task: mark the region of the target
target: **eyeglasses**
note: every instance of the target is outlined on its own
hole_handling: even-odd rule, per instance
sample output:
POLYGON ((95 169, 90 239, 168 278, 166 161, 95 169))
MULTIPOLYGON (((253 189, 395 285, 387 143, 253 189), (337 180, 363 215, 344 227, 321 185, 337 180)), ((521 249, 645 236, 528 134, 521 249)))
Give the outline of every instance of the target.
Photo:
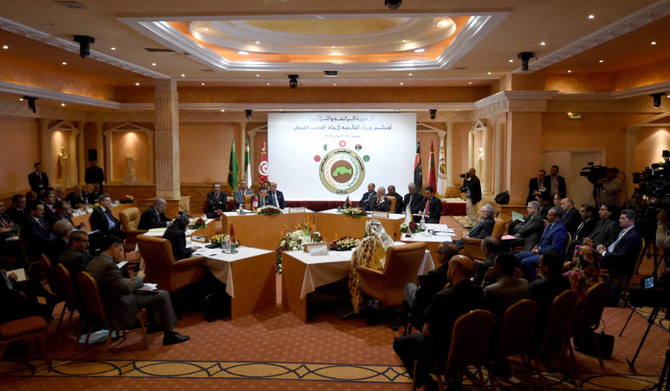
POLYGON ((88 242, 91 240, 87 239, 75 239, 76 241, 81 242, 88 242))

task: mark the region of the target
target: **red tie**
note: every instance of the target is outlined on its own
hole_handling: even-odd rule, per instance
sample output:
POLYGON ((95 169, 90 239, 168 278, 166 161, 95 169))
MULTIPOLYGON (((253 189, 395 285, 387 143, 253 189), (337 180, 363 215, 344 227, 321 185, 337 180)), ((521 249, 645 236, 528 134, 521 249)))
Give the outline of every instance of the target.
POLYGON ((8 227, 8 225, 5 221, 4 217, 0 216, 0 225, 4 228, 8 227))
POLYGON ((426 206, 424 211, 424 215, 428 215, 429 213, 429 211, 430 199, 427 199, 426 206))

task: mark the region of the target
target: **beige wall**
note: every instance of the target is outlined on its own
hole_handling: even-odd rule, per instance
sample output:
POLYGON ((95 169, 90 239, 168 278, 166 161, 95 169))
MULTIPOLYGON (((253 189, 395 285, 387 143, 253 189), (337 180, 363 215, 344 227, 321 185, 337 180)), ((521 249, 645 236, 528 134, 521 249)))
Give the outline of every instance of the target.
POLYGON ((210 184, 214 182, 227 183, 232 142, 235 138, 238 161, 243 149, 240 145, 239 134, 239 128, 238 124, 222 123, 181 123, 180 128, 180 171, 182 184, 191 183, 201 183, 210 184))
POLYGON ((5 147, 5 152, 0 153, 0 195, 6 196, 18 192, 25 193, 29 188, 27 176, 33 169, 33 164, 40 159, 39 136, 39 125, 36 119, 18 117, 0 116, 0 135, 2 143, 5 147))
POLYGON ((111 165, 113 168, 112 176, 110 179, 108 173, 108 180, 122 182, 126 171, 126 155, 132 155, 135 159, 135 163, 134 167, 136 176, 137 183, 148 182, 154 178, 149 178, 150 165, 155 163, 149 161, 149 140, 146 134, 141 132, 125 131, 123 132, 113 132, 111 136, 112 150, 112 156, 106 158, 111 158, 111 165))
POLYGON ((634 165, 634 172, 641 172, 645 167, 649 166, 653 163, 658 163, 661 159, 663 150, 670 150, 670 127, 659 126, 661 127, 657 127, 641 128, 636 135, 635 160, 634 165))

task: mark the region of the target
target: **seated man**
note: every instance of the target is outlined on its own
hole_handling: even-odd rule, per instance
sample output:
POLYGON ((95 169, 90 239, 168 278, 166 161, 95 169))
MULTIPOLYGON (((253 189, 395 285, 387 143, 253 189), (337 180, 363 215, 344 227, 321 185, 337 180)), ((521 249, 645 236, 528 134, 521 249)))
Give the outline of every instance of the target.
MULTIPOLYGON (((482 239, 490 236, 493 230, 495 223, 494 216, 495 210, 491 204, 485 204, 480 208, 478 213, 480 220, 468 233, 463 236, 463 238, 482 239)), ((464 239, 459 239, 454 241, 454 242, 459 249, 463 248, 464 239)))
MULTIPOLYGON (((18 241, 14 240, 8 240, 16 235, 19 228, 19 225, 10 218, 5 212, 4 203, 0 200, 0 254, 7 255, 14 258, 16 267, 23 266, 21 250, 18 241)), ((0 264, 0 268, 4 267, 0 264)))
MULTIPOLYGON (((122 259, 124 252, 123 240, 113 235, 108 235, 102 244, 103 252, 92 260, 86 269, 94 277, 98 284, 102 301, 106 309, 111 328, 121 330, 132 327, 136 319, 137 308, 146 308, 151 322, 157 322, 155 315, 157 316, 164 334, 163 345, 170 345, 187 341, 190 337, 181 335, 173 330, 178 322, 171 303, 169 294, 163 290, 147 293, 138 293, 138 289, 143 286, 145 274, 141 269, 135 277, 129 280, 124 277, 116 264, 122 259)), ((149 324, 149 331, 158 327, 157 323, 149 324)))
POLYGON ((422 216, 425 216, 425 223, 439 223, 441 212, 441 201, 436 197, 434 197, 434 190, 431 186, 427 186, 424 191, 424 197, 421 202, 419 210, 419 215, 414 217, 415 221, 420 221, 422 216))
POLYGON ((515 255, 517 259, 520 263, 520 267, 526 279, 532 282, 536 277, 536 268, 541 256, 545 251, 554 250, 563 255, 565 251, 568 237, 565 227, 558 217, 556 208, 551 208, 548 213, 547 218, 548 223, 538 244, 530 251, 525 251, 515 255))
POLYGON ((513 221, 508 228, 508 234, 515 237, 517 239, 503 240, 503 246, 508 249, 511 249, 518 246, 523 246, 524 251, 530 251, 540 239, 544 228, 544 224, 540 214, 540 204, 536 201, 530 201, 527 205, 527 214, 524 220, 513 221))
POLYGON ((90 204, 95 204, 103 194, 100 189, 101 187, 100 183, 88 183, 86 186, 85 192, 87 196, 89 205, 90 204))
POLYGON ((270 204, 284 210, 285 206, 286 208, 286 203, 282 192, 277 190, 277 185, 275 182, 271 182, 268 194, 270 200, 270 204))
POLYGON ((72 209, 69 202, 66 200, 62 200, 56 203, 56 214, 52 215, 49 223, 53 226, 57 221, 68 221, 73 227, 78 229, 82 229, 87 225, 83 222, 76 226, 75 225, 72 219, 72 209))
POLYGON ((447 283, 447 272, 449 265, 449 260, 454 256, 458 254, 458 248, 452 243, 444 241, 440 244, 435 252, 439 255, 437 261, 441 266, 436 269, 430 271, 421 281, 420 288, 411 282, 406 285, 403 301, 403 307, 410 312, 409 321, 415 329, 421 330, 425 321, 424 315, 424 311, 429 304, 434 294, 443 289, 447 283))
POLYGON ((16 224, 23 227, 27 222, 26 199, 25 195, 19 194, 14 194, 12 197, 12 202, 10 207, 6 211, 7 216, 16 224))
POLYGON ((595 214, 595 208, 590 205, 582 205, 579 210, 580 216, 582 219, 573 236, 569 246, 567 254, 572 254, 574 250, 576 245, 581 244, 587 236, 588 236, 592 233, 598 221, 598 218, 595 214))
POLYGON ((539 311, 533 335, 534 346, 538 346, 544 334, 549 319, 551 307, 554 298, 564 291, 571 289, 569 280, 562 274, 563 266, 563 254, 554 250, 547 250, 542 255, 540 259, 538 268, 539 278, 534 281, 530 284, 530 299, 539 304, 539 311))
MULTIPOLYGON (((449 287, 434 294, 429 305, 424 312, 425 322, 421 333, 412 334, 395 339, 393 345, 394 351, 398 354, 410 376, 414 375, 416 380, 416 386, 420 387, 430 380, 428 374, 430 370, 435 369, 439 371, 444 368, 449 350, 453 325, 458 318, 471 310, 483 307, 482 290, 469 281, 475 269, 472 261, 464 255, 456 255, 449 262, 447 273, 448 280, 452 283, 449 287), (416 374, 414 372, 416 360, 416 374)), ((435 383, 425 385, 431 387, 435 383)))
POLYGON ((417 185, 411 182, 408 186, 408 193, 404 196, 403 203, 403 207, 410 206, 410 211, 413 215, 419 213, 420 206, 423 198, 421 194, 417 192, 417 185))
POLYGON ((238 189, 237 189, 233 192, 234 200, 236 207, 240 207, 244 208, 244 195, 249 195, 254 194, 252 189, 249 189, 246 180, 241 180, 243 181, 240 181, 238 189))
POLYGON ((379 187, 375 195, 371 196, 368 200, 367 205, 367 211, 377 211, 390 212, 391 206, 391 200, 386 197, 386 189, 383 187, 379 187))
POLYGON ((115 217, 113 215, 111 211, 112 201, 110 195, 101 195, 98 201, 100 206, 94 209, 89 218, 89 223, 93 231, 97 231, 101 235, 113 234, 121 238, 125 238, 125 232, 123 232, 120 221, 115 217))
POLYGON ((389 197, 393 197, 396 199, 395 208, 392 212, 395 213, 400 214, 404 213, 403 196, 396 192, 396 189, 394 185, 389 185, 387 189, 387 194, 385 195, 391 199, 393 199, 389 197))
POLYGON ((66 196, 66 199, 70 204, 72 208, 76 208, 78 209, 83 207, 88 201, 86 193, 83 190, 82 186, 78 184, 73 186, 73 191, 66 196))
POLYGON ((492 237, 488 237, 482 240, 480 247, 485 257, 485 261, 474 261, 476 269, 473 279, 473 282, 478 286, 485 286, 496 281, 484 281, 488 270, 493 266, 495 259, 500 252, 501 245, 498 239, 492 237))
POLYGON ((42 201, 44 205, 45 212, 43 218, 48 224, 53 220, 56 213, 56 206, 55 208, 56 201, 56 197, 54 191, 46 191, 42 197, 42 201))
POLYGON ((63 253, 70 247, 71 235, 73 231, 73 226, 66 220, 59 220, 53 226, 53 230, 55 238, 49 245, 47 248, 43 249, 44 254, 48 257, 53 267, 56 266, 62 253, 63 253))
POLYGON ((614 208, 611 206, 606 204, 601 206, 598 213, 600 218, 596 224, 592 232, 587 237, 583 239, 582 243, 595 248, 599 245, 602 245, 606 247, 610 246, 617 238, 619 234, 620 228, 619 224, 611 218, 614 208))
POLYGON ((566 197, 561 200, 561 205, 563 212, 561 219, 568 232, 572 235, 574 235, 581 221, 580 214, 574 206, 572 199, 566 197))
POLYGON ((496 282, 485 287, 483 291, 485 304, 498 320, 502 320, 504 313, 508 307, 520 300, 526 298, 529 293, 529 283, 526 279, 513 277, 516 270, 516 260, 512 253, 501 253, 496 257, 493 268, 495 274, 501 276, 496 282))
POLYGON ((553 197, 545 193, 538 195, 537 200, 541 206, 540 211, 540 215, 543 220, 545 220, 549 210, 550 209, 554 206, 553 203, 553 197))
POLYGON ((171 221, 170 219, 166 217, 165 212, 167 206, 167 202, 161 198, 157 198, 154 202, 152 206, 148 207, 142 214, 137 228, 140 230, 148 230, 154 228, 161 228, 168 227, 171 221))
POLYGON ((221 213, 227 211, 227 195, 221 191, 221 184, 217 182, 212 185, 212 192, 207 194, 207 205, 206 214, 208 218, 216 218, 220 217, 221 213))
POLYGON ((622 229, 615 241, 607 247, 601 244, 597 246, 596 250, 601 255, 600 262, 601 269, 608 269, 611 277, 624 280, 630 279, 642 245, 641 238, 635 227, 636 213, 631 210, 623 210, 619 219, 619 223, 622 229))
POLYGON ((252 210, 255 210, 263 207, 270 204, 270 202, 269 198, 267 194, 268 189, 263 186, 259 188, 259 192, 258 193, 253 195, 251 199, 251 206, 252 210))
POLYGON ((21 230, 24 237, 24 243, 29 262, 38 260, 43 250, 49 247, 50 243, 55 239, 55 237, 48 225, 43 219, 44 211, 44 204, 38 201, 34 201, 28 206, 29 216, 27 219, 28 222, 25 230, 21 230))
POLYGON ((186 239, 185 230, 189 223, 188 218, 181 216, 174 220, 173 224, 167 229, 163 235, 163 238, 168 240, 171 244, 173 255, 175 261, 191 257, 191 256, 195 250, 192 248, 186 248, 186 239))
POLYGON ((71 246, 60 255, 59 262, 68 269, 73 278, 80 272, 85 271, 93 257, 88 253, 89 241, 87 233, 82 230, 76 230, 70 235, 71 239, 71 246))
POLYGON ((363 195, 359 203, 359 207, 363 210, 370 210, 368 206, 368 202, 371 197, 375 196, 375 184, 370 182, 367 186, 367 192, 363 194, 363 195))
POLYGON ((12 273, 7 274, 5 270, 0 270, 0 324, 25 317, 36 316, 40 316, 44 318, 47 323, 51 321, 53 307, 58 301, 57 297, 46 291, 40 282, 39 277, 18 282, 16 274, 12 273), (37 300, 37 296, 45 298, 47 304, 42 304, 37 300))

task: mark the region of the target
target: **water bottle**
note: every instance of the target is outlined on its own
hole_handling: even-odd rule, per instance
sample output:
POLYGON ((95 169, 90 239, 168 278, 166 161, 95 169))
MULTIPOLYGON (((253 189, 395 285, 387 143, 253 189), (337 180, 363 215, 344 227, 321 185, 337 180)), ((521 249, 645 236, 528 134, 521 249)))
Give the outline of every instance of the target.
POLYGON ((425 231, 426 229, 425 213, 424 215, 423 213, 420 222, 419 227, 421 231, 425 231))
POLYGON ((231 240, 230 236, 228 236, 226 242, 226 246, 227 252, 231 252, 231 240))

